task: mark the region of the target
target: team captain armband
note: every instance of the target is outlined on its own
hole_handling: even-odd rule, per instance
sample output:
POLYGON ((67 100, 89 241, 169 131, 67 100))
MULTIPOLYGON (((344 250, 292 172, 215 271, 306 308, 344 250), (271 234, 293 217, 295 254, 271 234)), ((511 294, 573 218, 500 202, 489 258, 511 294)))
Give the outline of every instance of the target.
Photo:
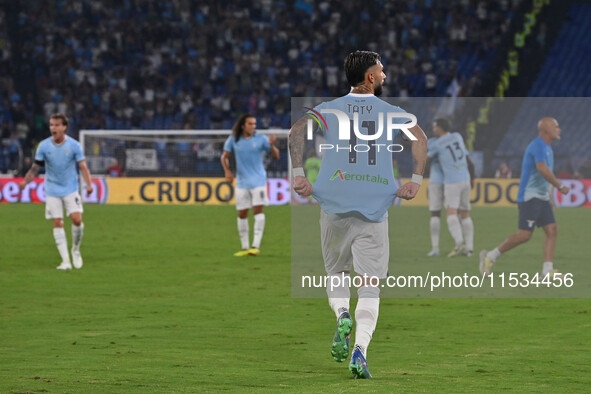
POLYGON ((45 164, 46 163, 42 160, 35 160, 34 163, 41 167, 43 167, 45 164))

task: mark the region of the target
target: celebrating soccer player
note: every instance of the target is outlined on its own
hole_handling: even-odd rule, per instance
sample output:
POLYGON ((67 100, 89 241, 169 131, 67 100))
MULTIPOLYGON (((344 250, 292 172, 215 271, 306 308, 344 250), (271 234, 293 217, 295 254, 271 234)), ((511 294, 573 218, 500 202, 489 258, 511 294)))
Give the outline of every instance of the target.
POLYGON ((40 143, 35 156, 35 161, 23 180, 18 184, 21 190, 35 178, 41 166, 45 166, 46 175, 45 180, 46 209, 45 218, 53 220, 53 233, 57 248, 61 256, 62 261, 57 270, 72 270, 72 264, 70 260, 66 235, 64 230, 63 215, 64 207, 72 222, 72 260, 74 267, 78 269, 82 267, 83 262, 80 250, 84 227, 82 220, 82 201, 79 192, 78 175, 76 165, 80 168, 86 184, 86 190, 88 194, 92 193, 91 177, 79 142, 66 135, 68 120, 67 116, 62 114, 55 114, 50 117, 50 129, 51 135, 40 143))
POLYGON ((466 149, 461 135, 457 132, 451 133, 449 122, 445 119, 435 119, 433 126, 434 134, 438 137, 428 148, 428 157, 432 159, 438 159, 443 172, 444 196, 448 228, 455 242, 455 247, 447 256, 451 257, 462 255, 473 256, 474 226, 469 214, 470 208, 470 192, 473 179, 473 164, 466 149))
POLYGON ((276 161, 280 156, 278 148, 274 146, 275 138, 274 134, 269 137, 255 132, 256 126, 256 118, 249 114, 244 114, 238 120, 232 130, 232 134, 225 142, 221 162, 225 172, 226 181, 232 183, 234 176, 230 168, 229 159, 230 153, 234 152, 236 163, 236 176, 237 180, 236 195, 236 208, 238 212, 237 225, 242 249, 234 254, 236 256, 259 255, 265 224, 265 215, 263 211, 264 206, 268 205, 268 200, 266 183, 267 177, 263 162, 263 152, 269 152, 276 161), (252 245, 249 248, 249 236, 248 213, 251 207, 254 213, 254 235, 252 245))
MULTIPOLYGON (((396 196, 406 199, 414 198, 420 186, 426 160, 427 140, 415 117, 375 96, 380 96, 385 77, 380 57, 376 52, 356 51, 347 56, 344 67, 351 90, 347 95, 319 105, 312 110, 314 114, 326 114, 327 130, 325 134, 326 144, 319 173, 313 187, 303 171, 307 120, 307 115, 296 122, 291 129, 289 138, 293 171, 293 188, 300 195, 314 197, 320 205, 321 242, 326 272, 332 278, 349 278, 351 267, 359 276, 374 277, 363 282, 358 288, 358 301, 355 312, 356 325, 354 350, 348 367, 355 378, 371 378, 365 356, 378 319, 380 287, 377 279, 387 278, 389 256, 388 210, 396 196), (387 133, 384 118, 393 113, 397 125, 403 125, 414 118, 416 122, 403 130, 412 143, 414 170, 412 180, 396 190, 392 165, 392 132, 387 133), (345 141, 339 139, 348 128, 349 134, 345 141), (329 149, 337 145, 340 149, 329 149)), ((329 303, 337 318, 337 329, 332 342, 331 354, 336 361, 343 362, 349 356, 349 340, 353 322, 349 310, 350 293, 348 281, 342 280, 339 287, 326 286, 329 303)))
POLYGON ((569 193, 569 188, 561 184, 553 173, 554 159, 551 143, 560 138, 561 131, 557 119, 546 117, 539 120, 538 124, 539 136, 532 141, 527 147, 522 162, 521 175, 517 199, 519 216, 518 223, 518 231, 509 237, 496 248, 490 251, 482 250, 480 254, 480 272, 489 274, 492 267, 501 254, 529 240, 533 233, 535 226, 543 228, 545 235, 543 247, 544 259, 542 274, 553 277, 561 274, 553 266, 553 259, 557 236, 557 227, 549 192, 550 185, 555 187, 563 194, 569 193))

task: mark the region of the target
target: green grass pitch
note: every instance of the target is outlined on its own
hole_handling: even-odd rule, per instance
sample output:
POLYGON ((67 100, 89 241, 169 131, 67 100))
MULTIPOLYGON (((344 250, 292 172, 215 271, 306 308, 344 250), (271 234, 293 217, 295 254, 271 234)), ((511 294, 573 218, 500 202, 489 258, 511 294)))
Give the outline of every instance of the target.
MULTIPOLYGON (((504 390, 519 392, 585 392, 591 387, 591 299, 383 299, 378 325, 367 355, 373 380, 352 381, 346 363, 334 363, 329 353, 336 320, 325 299, 295 299, 291 297, 290 262, 290 207, 268 207, 266 228, 260 257, 233 258, 238 245, 234 207, 132 206, 85 206, 84 269, 65 273, 54 270, 60 261, 42 205, 0 205, 2 236, 0 258, 0 393, 181 393, 225 391, 248 392, 493 392, 504 390)), ((427 208, 394 207, 391 211, 390 236, 393 250, 402 243, 406 256, 420 264, 429 248, 427 208)), ((589 262, 591 209, 561 209, 556 212, 560 230, 555 263, 589 262)), ((516 208, 480 208, 473 211, 476 234, 476 251, 497 244, 516 227, 516 208)), ((542 233, 538 230, 531 241, 503 257, 504 264, 541 264, 542 233)), ((446 228, 442 225, 442 253, 453 247, 446 228)))

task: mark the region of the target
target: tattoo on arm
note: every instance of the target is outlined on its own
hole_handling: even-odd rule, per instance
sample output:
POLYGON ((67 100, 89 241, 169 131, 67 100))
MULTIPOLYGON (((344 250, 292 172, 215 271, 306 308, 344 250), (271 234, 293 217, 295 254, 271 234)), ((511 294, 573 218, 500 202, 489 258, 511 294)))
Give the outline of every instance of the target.
POLYGON ((307 119, 304 117, 297 121, 290 130, 289 139, 290 155, 292 163, 293 168, 303 167, 304 163, 304 157, 306 145, 305 137, 306 133, 306 129, 307 119))
POLYGON ((25 177, 25 182, 28 183, 32 181, 37 175, 39 171, 40 166, 36 163, 33 163, 32 167, 31 168, 27 173, 25 177))

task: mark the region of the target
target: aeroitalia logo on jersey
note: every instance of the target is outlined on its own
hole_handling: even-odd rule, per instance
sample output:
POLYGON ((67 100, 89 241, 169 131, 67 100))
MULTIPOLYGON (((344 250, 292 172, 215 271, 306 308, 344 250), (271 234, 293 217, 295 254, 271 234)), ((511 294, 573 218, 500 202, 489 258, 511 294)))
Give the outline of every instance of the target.
POLYGON ((331 181, 338 179, 342 181, 358 181, 376 183, 380 183, 385 185, 389 185, 388 179, 380 177, 380 175, 374 176, 367 174, 351 174, 344 172, 339 168, 330 178, 331 181))
POLYGON ((417 119, 413 114, 402 112, 391 112, 385 113, 379 112, 372 116, 371 120, 366 119, 360 122, 359 117, 360 110, 364 114, 371 115, 371 106, 351 106, 352 120, 345 112, 334 109, 322 109, 318 111, 305 107, 309 112, 305 113, 310 117, 307 122, 307 140, 313 140, 314 122, 318 125, 321 131, 325 134, 333 131, 328 129, 328 124, 322 114, 331 114, 336 116, 338 124, 337 136, 339 140, 348 142, 348 144, 319 144, 319 151, 336 150, 337 152, 343 150, 361 152, 379 151, 386 148, 389 152, 401 152, 404 148, 399 144, 387 144, 371 142, 379 139, 385 132, 388 141, 393 141, 395 135, 394 130, 400 130, 408 140, 414 141, 418 139, 408 130, 417 124, 417 119), (394 123, 401 120, 405 123, 394 123), (365 129, 365 133, 361 133, 361 129, 365 129))

